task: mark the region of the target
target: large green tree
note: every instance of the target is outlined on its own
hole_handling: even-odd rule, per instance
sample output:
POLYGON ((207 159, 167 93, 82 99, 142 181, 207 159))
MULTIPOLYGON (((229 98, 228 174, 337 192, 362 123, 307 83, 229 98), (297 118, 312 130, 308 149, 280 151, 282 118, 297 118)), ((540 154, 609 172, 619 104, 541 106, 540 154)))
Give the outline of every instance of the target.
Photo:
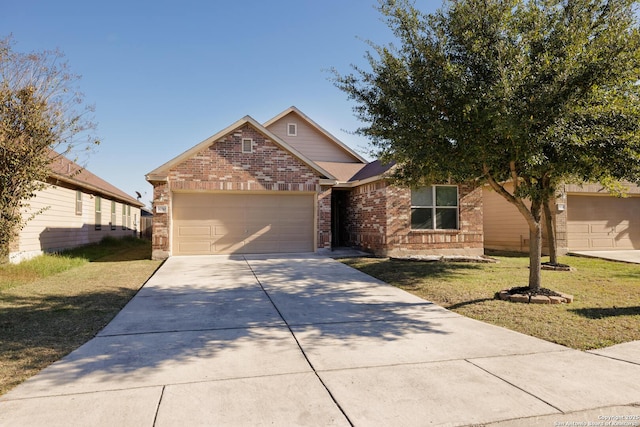
POLYGON ((89 148, 98 142, 90 135, 94 125, 88 116, 92 108, 84 105, 82 95, 73 87, 79 76, 70 73, 61 53, 49 51, 34 53, 22 53, 14 51, 11 36, 0 40, 0 263, 7 261, 10 246, 20 229, 31 216, 26 215, 29 200, 34 196, 36 191, 44 188, 50 169, 50 164, 58 155, 89 148))
POLYGON ((559 183, 569 181, 602 183, 610 187, 620 179, 638 179, 640 175, 640 111, 639 107, 640 55, 640 36, 634 12, 635 2, 626 0, 450 0, 434 14, 423 14, 408 0, 382 0, 379 8, 396 37, 397 44, 382 46, 370 43, 374 50, 367 53, 369 69, 358 67, 345 76, 335 71, 335 84, 357 103, 353 110, 364 125, 356 131, 370 139, 378 157, 398 163, 393 177, 400 183, 413 187, 447 181, 486 183, 518 209, 528 223, 530 232, 530 289, 540 289, 540 276, 543 205, 554 197, 559 183))

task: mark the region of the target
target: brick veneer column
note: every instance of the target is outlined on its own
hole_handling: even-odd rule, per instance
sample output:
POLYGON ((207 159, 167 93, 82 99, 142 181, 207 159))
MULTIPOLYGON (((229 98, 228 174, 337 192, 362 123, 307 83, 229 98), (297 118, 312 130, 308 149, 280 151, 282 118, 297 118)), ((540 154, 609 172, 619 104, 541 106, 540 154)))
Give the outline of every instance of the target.
POLYGON ((567 220, 567 199, 565 191, 565 186, 563 185, 561 190, 556 194, 556 198, 551 208, 555 211, 554 219, 555 223, 554 223, 556 234, 556 248, 558 256, 566 255, 568 252, 568 243, 567 220), (564 210, 558 210, 558 204, 564 204, 564 210))
POLYGON ((152 232, 152 259, 160 260, 168 258, 170 254, 170 231, 169 227, 171 215, 170 192, 168 182, 151 182, 154 187, 154 192, 152 232), (157 211, 165 211, 166 213, 157 211))
POLYGON ((331 236, 332 192, 331 187, 326 186, 322 186, 317 197, 318 209, 318 235, 317 248, 321 248, 330 249, 332 244, 331 240, 331 236))

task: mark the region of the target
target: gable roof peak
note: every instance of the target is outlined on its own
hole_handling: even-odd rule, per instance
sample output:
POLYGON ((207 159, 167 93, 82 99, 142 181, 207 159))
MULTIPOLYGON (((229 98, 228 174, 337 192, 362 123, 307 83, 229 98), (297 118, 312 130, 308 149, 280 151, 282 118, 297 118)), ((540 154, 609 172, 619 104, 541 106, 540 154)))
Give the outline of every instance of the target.
POLYGON ((314 121, 295 106, 291 106, 263 124, 264 127, 267 128, 284 117, 291 113, 295 113, 297 115, 309 125, 327 138, 342 150, 359 162, 364 163, 368 163, 368 161, 337 138, 314 121))
POLYGON ((281 148, 290 153, 312 169, 330 179, 336 178, 314 162, 307 158, 250 116, 246 115, 241 119, 208 138, 157 168, 147 174, 146 177, 147 181, 164 180, 169 170, 173 167, 191 157, 207 147, 215 143, 224 136, 240 128, 246 124, 248 124, 264 135, 281 148))

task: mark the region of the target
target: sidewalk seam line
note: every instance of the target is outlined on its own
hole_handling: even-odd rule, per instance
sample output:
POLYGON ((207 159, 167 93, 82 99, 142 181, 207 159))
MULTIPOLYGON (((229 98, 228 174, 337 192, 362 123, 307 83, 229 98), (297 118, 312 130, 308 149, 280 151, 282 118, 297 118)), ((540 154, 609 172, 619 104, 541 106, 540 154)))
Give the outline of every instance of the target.
POLYGON ((166 385, 163 385, 156 409, 154 417, 153 424, 151 424, 155 427, 156 423, 157 423, 157 419, 159 411, 164 395, 165 389, 166 389, 166 385))
POLYGON ((244 260, 248 266, 264 293, 269 300, 280 317, 285 324, 304 358, 312 370, 314 374, 326 391, 331 399, 342 414, 351 427, 355 426, 342 407, 322 379, 309 359, 289 324, 269 294, 264 287, 247 258, 243 256, 244 260))
POLYGON ((566 414, 561 409, 541 398, 513 383, 486 369, 474 363, 468 359, 463 359, 468 363, 476 367, 494 377, 529 395, 538 400, 555 409, 562 414, 566 414))
POLYGON ((601 357, 612 360, 614 360, 638 366, 640 366, 640 363, 612 356, 596 353, 589 351, 584 351, 584 353, 601 357))

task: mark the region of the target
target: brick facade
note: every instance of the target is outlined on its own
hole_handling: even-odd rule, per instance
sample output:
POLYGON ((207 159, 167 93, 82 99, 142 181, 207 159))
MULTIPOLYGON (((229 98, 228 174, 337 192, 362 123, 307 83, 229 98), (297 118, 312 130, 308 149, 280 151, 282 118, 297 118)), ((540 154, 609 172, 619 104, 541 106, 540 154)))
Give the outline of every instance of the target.
POLYGON ((168 182, 151 182, 154 188, 153 199, 154 212, 152 226, 152 259, 166 259, 170 254, 170 234, 171 212, 171 196, 168 182))
POLYGON ((381 253, 386 246, 387 240, 387 185, 383 180, 374 183, 363 185, 355 188, 348 192, 343 212, 346 232, 345 243, 349 246, 357 247, 376 254, 381 253))
POLYGON ((317 248, 330 249, 332 245, 331 236, 332 204, 331 205, 332 189, 328 186, 322 186, 318 198, 318 220, 317 224, 318 228, 318 235, 317 248))
POLYGON ((151 181, 154 188, 153 255, 155 259, 165 259, 171 254, 171 195, 173 191, 217 191, 249 191, 253 192, 272 191, 285 191, 318 192, 318 247, 330 247, 330 187, 319 192, 320 174, 296 157, 281 148, 250 125, 246 124, 214 142, 210 146, 171 168, 168 172, 166 181, 151 181), (245 153, 242 149, 242 139, 252 139, 252 153, 245 153), (329 200, 327 209, 327 194, 329 200))
MULTIPOLYGON (((387 170, 379 167, 367 179, 372 182, 358 185, 359 181, 350 182, 339 162, 332 161, 335 171, 323 173, 320 167, 320 154, 310 151, 316 157, 306 160, 277 135, 248 117, 233 125, 147 175, 154 188, 153 259, 164 259, 172 254, 172 199, 176 192, 236 193, 266 193, 299 192, 315 196, 316 204, 310 222, 314 222, 316 249, 329 249, 338 245, 354 246, 382 256, 408 254, 483 254, 482 190, 464 185, 459 186, 459 230, 411 230, 411 194, 409 189, 391 185, 378 177, 387 170), (245 143, 246 139, 252 141, 249 148, 245 143), (312 161, 318 161, 318 168, 314 167, 312 161)), ((312 139, 323 137, 315 134, 311 140, 296 141, 300 144, 328 143, 312 139)), ((352 166, 364 165, 354 153, 352 166)))
POLYGON ((380 256, 394 256, 424 254, 482 255, 483 249, 482 189, 459 184, 459 230, 411 230, 411 193, 409 189, 387 184, 384 180, 354 188, 349 194, 346 211, 347 231, 349 243, 380 256))

